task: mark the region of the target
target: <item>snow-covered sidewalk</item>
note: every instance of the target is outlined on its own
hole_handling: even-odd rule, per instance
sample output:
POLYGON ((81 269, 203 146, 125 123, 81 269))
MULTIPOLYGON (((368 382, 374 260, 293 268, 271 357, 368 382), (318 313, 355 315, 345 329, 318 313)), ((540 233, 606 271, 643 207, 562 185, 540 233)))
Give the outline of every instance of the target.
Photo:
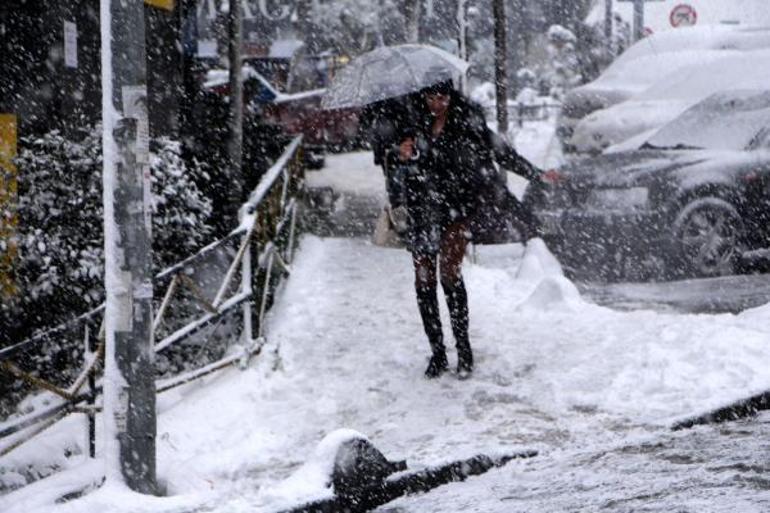
MULTIPOLYGON (((31 512, 38 506, 47 511, 177 511, 200 506, 207 511, 273 511, 324 491, 315 486, 280 485, 306 459, 323 436, 342 427, 364 432, 389 458, 406 458, 413 466, 429 465, 473 455, 527 447, 541 450, 540 460, 558 461, 560 453, 581 450, 594 455, 631 439, 663 432, 670 420, 770 387, 766 370, 770 364, 770 329, 763 320, 770 311, 766 307, 739 315, 701 316, 666 315, 649 312, 621 313, 584 303, 540 242, 531 243, 522 261, 522 245, 480 247, 477 264, 468 264, 466 272, 470 297, 472 339, 479 367, 470 381, 458 381, 452 374, 431 382, 422 377, 428 351, 413 298, 410 259, 403 250, 374 247, 367 240, 304 238, 293 273, 275 308, 268 330, 269 348, 247 371, 232 370, 183 391, 160 395, 158 437, 159 474, 172 498, 129 499, 108 489, 55 508, 49 503, 62 483, 93 473, 93 465, 75 466, 65 473, 1 498, 2 512, 31 512)), ((511 479, 537 462, 533 461, 506 466, 511 479)), ((70 426, 74 444, 80 433, 70 426)))

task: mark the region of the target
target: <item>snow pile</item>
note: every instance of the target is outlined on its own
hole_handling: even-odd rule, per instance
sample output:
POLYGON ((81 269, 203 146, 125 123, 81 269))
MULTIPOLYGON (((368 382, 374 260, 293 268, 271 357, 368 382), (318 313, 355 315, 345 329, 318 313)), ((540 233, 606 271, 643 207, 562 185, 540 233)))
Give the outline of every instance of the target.
POLYGON ((517 280, 525 282, 530 281, 536 283, 533 292, 517 307, 522 310, 529 310, 544 311, 570 309, 574 311, 579 305, 583 304, 580 294, 574 284, 564 276, 562 268, 558 261, 548 249, 542 239, 529 240, 520 266, 516 276, 517 280))
POLYGON ((306 502, 311 502, 333 498, 334 494, 332 483, 332 476, 336 457, 341 446, 348 441, 357 439, 368 440, 365 436, 351 429, 339 429, 329 434, 321 441, 307 461, 291 476, 268 491, 267 496, 277 503, 284 503, 287 507, 306 502))

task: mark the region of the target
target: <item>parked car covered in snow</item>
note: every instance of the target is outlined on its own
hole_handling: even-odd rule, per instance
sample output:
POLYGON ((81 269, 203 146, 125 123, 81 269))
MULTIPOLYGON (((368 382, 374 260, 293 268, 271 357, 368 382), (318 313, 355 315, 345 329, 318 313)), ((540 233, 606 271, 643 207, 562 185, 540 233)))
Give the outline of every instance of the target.
POLYGON ((725 26, 701 26, 676 29, 651 35, 634 44, 623 53, 597 78, 591 82, 571 90, 565 95, 557 129, 557 133, 565 151, 570 152, 575 150, 571 140, 578 122, 593 112, 621 103, 646 90, 661 80, 674 76, 684 69, 694 64, 704 65, 731 54, 770 47, 770 28, 760 28, 725 26))
POLYGON ((606 148, 635 136, 661 127, 701 100, 716 92, 732 89, 754 89, 766 87, 770 82, 770 49, 741 52, 732 52, 709 62, 696 62, 661 80, 643 92, 626 101, 592 113, 579 122, 569 143, 579 153, 598 153, 606 148))
POLYGON ((654 134, 637 149, 575 160, 560 171, 560 179, 528 193, 526 199, 542 223, 545 238, 567 269, 580 276, 607 279, 637 279, 724 275, 735 273, 770 253, 770 91, 745 90, 717 93, 693 107, 654 134))

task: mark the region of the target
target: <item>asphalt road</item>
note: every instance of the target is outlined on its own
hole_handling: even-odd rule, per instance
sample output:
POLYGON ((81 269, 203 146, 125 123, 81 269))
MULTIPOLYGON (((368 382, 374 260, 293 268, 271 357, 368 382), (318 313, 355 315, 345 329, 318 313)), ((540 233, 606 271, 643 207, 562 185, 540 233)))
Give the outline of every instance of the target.
POLYGON ((736 313, 765 304, 770 301, 770 274, 756 274, 704 279, 696 279, 667 282, 633 283, 602 284, 578 283, 578 288, 585 297, 601 305, 623 310, 646 309, 686 313, 736 313))

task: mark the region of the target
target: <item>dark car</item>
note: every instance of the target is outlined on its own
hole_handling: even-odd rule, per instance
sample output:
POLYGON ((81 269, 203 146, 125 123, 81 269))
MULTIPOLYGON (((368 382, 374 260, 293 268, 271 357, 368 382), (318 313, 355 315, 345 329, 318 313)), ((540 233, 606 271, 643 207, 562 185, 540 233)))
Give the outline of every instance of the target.
POLYGON ((770 247, 770 91, 732 91, 716 94, 699 103, 657 132, 637 149, 577 160, 560 170, 559 179, 527 193, 526 200, 541 221, 544 236, 567 270, 577 277, 588 279, 647 279, 718 276, 736 273, 757 263, 770 247))

